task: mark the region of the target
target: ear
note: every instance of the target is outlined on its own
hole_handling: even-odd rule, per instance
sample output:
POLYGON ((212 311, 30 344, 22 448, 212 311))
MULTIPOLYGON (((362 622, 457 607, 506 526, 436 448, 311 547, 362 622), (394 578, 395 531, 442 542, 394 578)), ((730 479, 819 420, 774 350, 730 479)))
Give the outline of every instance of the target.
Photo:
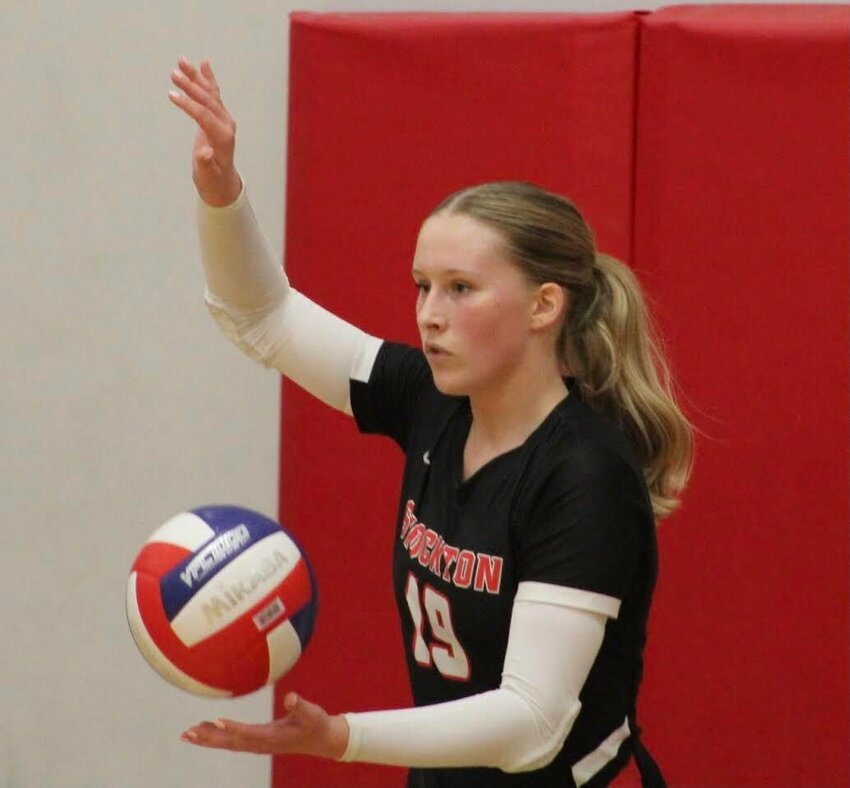
POLYGON ((538 287, 531 317, 531 325, 534 330, 546 330, 550 328, 559 326, 568 306, 568 295, 566 290, 558 284, 547 282, 538 287))

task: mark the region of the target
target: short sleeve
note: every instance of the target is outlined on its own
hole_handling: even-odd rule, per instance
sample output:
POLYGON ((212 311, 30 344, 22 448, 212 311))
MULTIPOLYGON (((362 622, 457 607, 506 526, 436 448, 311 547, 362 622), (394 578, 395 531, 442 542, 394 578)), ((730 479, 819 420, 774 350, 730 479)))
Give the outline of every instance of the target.
POLYGON ((518 581, 554 584, 576 590, 577 606, 586 607, 616 618, 619 605, 631 583, 637 563, 642 533, 651 514, 647 510, 647 498, 642 479, 627 461, 610 450, 591 445, 580 447, 555 463, 535 491, 522 519, 516 523, 518 581))
POLYGON ((364 382, 351 379, 350 384, 350 396, 352 411, 359 429, 364 433, 385 435, 393 439, 402 449, 406 449, 415 412, 422 398, 434 388, 430 368, 421 350, 398 343, 384 342, 379 350, 368 381, 364 382))

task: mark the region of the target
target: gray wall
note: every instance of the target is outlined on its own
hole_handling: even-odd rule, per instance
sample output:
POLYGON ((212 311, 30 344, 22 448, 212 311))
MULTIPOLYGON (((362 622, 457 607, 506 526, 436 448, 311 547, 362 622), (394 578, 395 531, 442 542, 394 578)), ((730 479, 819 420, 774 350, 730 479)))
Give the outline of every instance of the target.
MULTIPOLYGON (((179 731, 198 719, 221 715, 262 721, 271 714, 270 690, 239 701, 215 702, 193 698, 166 684, 146 666, 131 640, 123 613, 127 569, 147 535, 169 515, 203 503, 228 502, 276 513, 279 378, 242 357, 218 334, 202 303, 190 173, 191 124, 166 100, 169 73, 179 55, 213 59, 229 107, 239 122, 239 164, 274 249, 281 250, 285 145, 288 3, 161 0, 127 6, 102 0, 4 0, 0 8, 0 105, 3 115, 0 150, 0 369, 0 545, 0 787, 267 786, 269 759, 199 750, 178 742, 179 731)), ((296 7, 313 10, 610 10, 661 5, 618 2, 451 2, 430 4, 388 0, 382 3, 304 2, 296 7)))

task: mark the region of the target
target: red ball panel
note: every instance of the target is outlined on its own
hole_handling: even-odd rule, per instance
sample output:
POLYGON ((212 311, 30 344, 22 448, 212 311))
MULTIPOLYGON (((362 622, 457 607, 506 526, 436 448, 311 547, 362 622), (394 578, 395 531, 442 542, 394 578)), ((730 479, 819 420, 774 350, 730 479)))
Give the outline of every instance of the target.
POLYGON ((167 543, 153 542, 144 545, 137 556, 130 571, 144 572, 156 576, 160 576, 170 571, 191 555, 191 551, 183 547, 167 543))

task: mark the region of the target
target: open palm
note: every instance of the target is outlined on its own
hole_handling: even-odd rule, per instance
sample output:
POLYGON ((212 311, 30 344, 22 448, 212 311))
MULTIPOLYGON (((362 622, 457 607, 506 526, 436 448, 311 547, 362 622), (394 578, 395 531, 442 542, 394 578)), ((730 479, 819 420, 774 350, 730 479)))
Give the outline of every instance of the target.
POLYGON ((275 755, 294 754, 303 754, 334 758, 341 758, 347 746, 349 733, 347 723, 342 716, 330 716, 321 707, 289 692, 284 700, 285 717, 267 723, 251 724, 221 719, 211 722, 205 721, 187 730, 181 738, 185 741, 202 746, 236 751, 275 755))

